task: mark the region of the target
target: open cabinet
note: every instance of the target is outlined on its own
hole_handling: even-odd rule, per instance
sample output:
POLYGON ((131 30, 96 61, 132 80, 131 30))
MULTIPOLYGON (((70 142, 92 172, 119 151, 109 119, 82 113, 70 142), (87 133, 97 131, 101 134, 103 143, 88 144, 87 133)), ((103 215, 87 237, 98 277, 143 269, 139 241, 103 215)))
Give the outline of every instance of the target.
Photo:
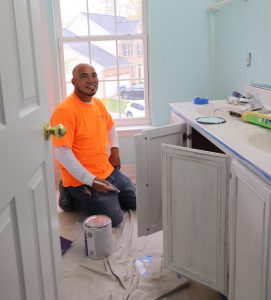
POLYGON ((186 134, 192 130, 184 123, 149 130, 135 137, 136 151, 137 182, 138 222, 139 235, 146 235, 163 229, 164 245, 164 261, 167 268, 227 295, 228 280, 227 225, 226 227, 228 209, 227 205, 229 180, 229 159, 226 154, 213 152, 202 149, 194 149, 193 145, 201 144, 203 148, 208 148, 208 141, 202 143, 192 142, 192 148, 186 147, 186 140, 191 136, 197 138, 197 131, 192 131, 191 135, 186 134))
POLYGON ((137 200, 137 209, 140 220, 138 223, 138 232, 139 236, 152 234, 162 229, 162 206, 161 183, 161 144, 165 142, 176 145, 183 145, 183 134, 186 130, 186 124, 178 124, 176 125, 172 125, 146 131, 146 132, 135 137, 136 166, 137 195, 137 199, 140 199, 140 204, 137 200))
POLYGON ((270 300, 271 292, 267 288, 271 283, 268 271, 271 267, 268 257, 271 253, 268 249, 268 245, 271 239, 269 210, 271 198, 271 184, 263 179, 257 171, 250 166, 237 155, 232 153, 229 147, 224 147, 223 139, 220 143, 208 133, 198 124, 191 123, 188 117, 188 123, 183 120, 176 120, 181 123, 146 131, 135 137, 136 155, 138 223, 139 235, 147 235, 163 229, 164 251, 164 263, 167 268, 224 294, 231 300, 270 300))

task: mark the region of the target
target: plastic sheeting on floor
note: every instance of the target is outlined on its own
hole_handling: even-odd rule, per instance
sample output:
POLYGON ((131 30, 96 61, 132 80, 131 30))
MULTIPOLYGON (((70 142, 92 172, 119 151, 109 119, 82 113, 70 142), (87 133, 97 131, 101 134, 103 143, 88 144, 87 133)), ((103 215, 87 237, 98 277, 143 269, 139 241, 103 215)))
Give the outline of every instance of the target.
POLYGON ((107 258, 100 260, 96 260, 86 257, 85 250, 83 228, 79 224, 76 228, 82 228, 76 239, 69 250, 62 256, 63 262, 65 300, 140 300, 189 300, 188 292, 184 288, 188 283, 187 279, 163 268, 162 231, 147 237, 137 237, 137 221, 135 212, 126 212, 124 215, 124 220, 118 228, 113 228, 113 253, 107 258))

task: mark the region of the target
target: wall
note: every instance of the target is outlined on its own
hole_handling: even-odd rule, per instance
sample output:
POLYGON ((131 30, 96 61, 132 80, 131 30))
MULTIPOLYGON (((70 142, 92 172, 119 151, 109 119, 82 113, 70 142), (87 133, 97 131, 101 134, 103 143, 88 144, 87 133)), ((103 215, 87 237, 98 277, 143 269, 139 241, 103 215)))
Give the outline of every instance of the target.
POLYGON ((171 102, 189 101, 196 96, 205 96, 209 97, 211 89, 210 82, 210 57, 209 44, 210 46, 209 23, 210 19, 207 8, 211 0, 170 0, 149 0, 149 57, 150 87, 153 125, 162 125, 170 123, 169 104, 171 102))
POLYGON ((229 96, 233 90, 243 91, 243 86, 251 82, 264 83, 270 83, 271 55, 271 0, 235 0, 223 6, 215 13, 207 10, 208 5, 216 1, 178 0, 167 1, 163 0, 149 0, 149 56, 150 85, 153 125, 166 125, 169 121, 168 103, 178 101, 189 101, 196 96, 206 96, 219 99, 229 96), (250 67, 246 66, 248 53, 252 53, 252 63, 250 67), (215 34, 215 47, 211 48, 213 29, 215 34))
POLYGON ((262 83, 266 83, 270 84, 271 80, 270 72, 271 68, 271 0, 259 0, 255 1, 249 0, 235 0, 221 8, 216 14, 216 51, 217 55, 216 60, 216 89, 218 98, 224 98, 231 94, 233 90, 243 91, 243 87, 251 82, 262 83), (246 67, 248 52, 252 55, 251 67, 246 67))
MULTIPOLYGON (((224 98, 231 94, 233 90, 243 91, 244 86, 252 82, 260 83, 271 84, 271 76, 270 72, 271 68, 271 0, 235 0, 221 8, 216 14, 216 89, 218 98, 224 98), (249 52, 252 56, 251 66, 248 67, 246 60, 249 52)), ((267 291, 267 295, 266 299, 271 299, 271 234, 269 234, 269 249, 268 268, 267 291)))
MULTIPOLYGON (((214 14, 207 9, 212 0, 148 0, 149 26, 149 53, 150 91, 152 111, 151 117, 154 125, 158 126, 168 124, 170 120, 169 103, 188 101, 197 96, 203 96, 219 98, 225 98, 234 90, 242 90, 243 86, 251 81, 270 83, 269 74, 271 67, 271 20, 269 16, 271 11, 271 0, 265 0, 234 0, 224 6, 214 14), (216 32, 215 49, 211 48, 213 23, 214 19, 216 32), (252 53, 252 67, 246 67, 246 60, 248 52, 252 53), (213 75, 212 66, 216 66, 213 75)), ((133 138, 126 136, 120 136, 123 163, 129 164, 135 162, 133 138)), ((49 30, 51 41, 53 66, 56 66, 56 47, 54 43, 54 24, 52 11, 52 0, 49 0, 47 10, 47 16, 49 20, 49 30)), ((58 82, 56 77, 53 82, 58 82)))

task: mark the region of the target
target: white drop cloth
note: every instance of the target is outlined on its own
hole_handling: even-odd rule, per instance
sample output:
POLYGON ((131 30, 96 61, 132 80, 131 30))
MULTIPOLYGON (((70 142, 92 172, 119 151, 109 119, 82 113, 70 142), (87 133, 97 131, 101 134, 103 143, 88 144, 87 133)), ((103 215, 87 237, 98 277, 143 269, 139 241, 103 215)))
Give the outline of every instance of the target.
POLYGON ((65 300, 154 300, 158 299, 169 300, 189 300, 188 292, 184 288, 188 283, 187 279, 167 270, 163 268, 162 232, 161 231, 148 237, 137 237, 137 226, 136 213, 127 211, 124 215, 124 220, 118 228, 113 228, 113 253, 107 258, 100 260, 95 260, 85 256, 85 251, 83 229, 74 242, 71 247, 63 256, 64 285, 65 291, 65 300))

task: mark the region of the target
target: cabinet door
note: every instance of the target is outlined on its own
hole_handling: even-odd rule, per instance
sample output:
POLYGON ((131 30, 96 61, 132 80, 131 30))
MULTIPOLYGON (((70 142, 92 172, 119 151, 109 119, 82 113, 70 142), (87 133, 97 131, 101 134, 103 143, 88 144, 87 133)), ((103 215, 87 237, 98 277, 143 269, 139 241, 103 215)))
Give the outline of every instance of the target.
POLYGON ((183 135, 187 128, 186 124, 178 124, 147 130, 142 134, 135 136, 136 162, 136 179, 137 201, 138 236, 152 234, 162 229, 162 201, 161 178, 161 143, 167 143, 175 145, 183 145, 183 135))
POLYGON ((228 278, 227 239, 226 240, 227 205, 229 181, 229 159, 225 154, 221 154, 199 150, 179 147, 168 145, 163 145, 162 150, 162 188, 164 251, 165 266, 169 269, 227 295, 228 278))
POLYGON ((265 184, 262 180, 245 167, 241 165, 233 160, 232 167, 230 210, 230 300, 266 300, 266 283, 267 261, 268 237, 269 207, 271 191, 270 185, 265 184))

